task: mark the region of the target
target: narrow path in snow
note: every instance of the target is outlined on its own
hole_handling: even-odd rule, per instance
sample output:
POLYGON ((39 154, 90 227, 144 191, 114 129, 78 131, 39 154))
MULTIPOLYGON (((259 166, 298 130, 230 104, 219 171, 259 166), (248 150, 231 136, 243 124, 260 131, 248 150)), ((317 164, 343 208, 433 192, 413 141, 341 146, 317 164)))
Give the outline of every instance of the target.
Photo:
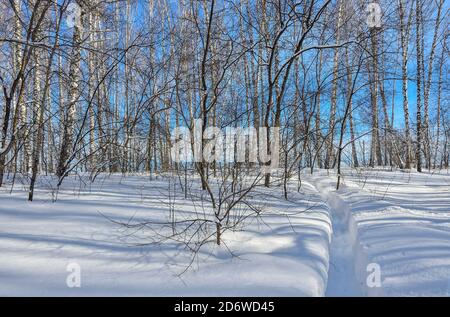
POLYGON ((355 239, 351 234, 349 228, 351 213, 349 205, 337 194, 330 181, 323 181, 316 182, 316 187, 322 197, 326 202, 329 207, 332 222, 333 232, 330 249, 330 265, 328 275, 328 281, 325 296, 358 296, 362 295, 361 289, 355 277, 355 256, 353 250, 355 239))

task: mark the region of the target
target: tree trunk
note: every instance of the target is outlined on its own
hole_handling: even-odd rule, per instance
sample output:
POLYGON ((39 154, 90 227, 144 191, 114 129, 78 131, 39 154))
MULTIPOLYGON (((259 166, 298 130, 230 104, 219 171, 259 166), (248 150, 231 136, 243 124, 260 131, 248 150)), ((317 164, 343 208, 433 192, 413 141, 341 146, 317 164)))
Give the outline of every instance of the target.
MULTIPOLYGON (((61 178, 66 174, 70 163, 69 159, 71 155, 74 139, 74 132, 79 95, 80 75, 81 49, 82 32, 80 26, 74 25, 72 43, 73 45, 71 55, 69 70, 69 92, 67 108, 65 112, 64 129, 63 137, 60 152, 57 170, 57 176, 61 178)), ((84 16, 83 9, 82 10, 81 16, 84 16)))
POLYGON ((417 99, 417 113, 416 117, 417 123, 417 134, 416 157, 417 171, 422 173, 422 112, 422 88, 422 69, 421 65, 422 55, 423 51, 421 47, 422 42, 421 39, 421 13, 422 7, 420 0, 416 0, 416 41, 417 63, 416 83, 417 99))

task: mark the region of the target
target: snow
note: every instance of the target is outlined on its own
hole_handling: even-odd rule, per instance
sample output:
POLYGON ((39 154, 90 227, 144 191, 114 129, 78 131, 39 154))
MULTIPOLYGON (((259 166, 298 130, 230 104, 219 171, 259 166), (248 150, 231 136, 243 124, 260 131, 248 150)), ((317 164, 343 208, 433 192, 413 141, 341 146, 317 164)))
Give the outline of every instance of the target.
MULTIPOLYGON (((357 175, 350 175, 347 179, 347 185, 342 194, 350 204, 358 233, 358 237, 360 257, 367 263, 376 263, 380 265, 382 274, 382 287, 373 289, 365 288, 365 294, 372 295, 397 296, 450 296, 450 176, 445 173, 411 173, 375 171, 370 175, 365 175, 369 179, 363 189, 357 185, 361 180, 357 175)), ((363 274, 361 266, 359 274, 363 274)))
POLYGON ((352 221, 351 223, 352 216, 350 206, 332 189, 335 184, 331 179, 323 179, 315 182, 318 189, 321 193, 323 198, 330 208, 330 212, 332 219, 333 235, 330 248, 330 268, 328 272, 328 280, 326 294, 328 296, 361 296, 361 287, 355 278, 354 248, 356 243, 356 237, 354 233, 351 229, 352 221))
POLYGON ((421 173, 372 169, 356 170, 344 169, 341 190, 335 191, 336 174, 317 170, 313 175, 303 174, 301 192, 297 193, 296 184, 292 184, 288 202, 283 199, 281 187, 258 188, 251 199, 265 208, 261 218, 249 218, 242 230, 224 232, 223 246, 205 245, 185 273, 192 260, 192 253, 174 240, 151 245, 151 231, 132 232, 108 219, 124 222, 166 221, 172 207, 185 217, 200 211, 181 195, 167 204, 167 177, 150 180, 148 176, 101 175, 95 183, 81 182, 79 178, 72 178, 64 184, 55 203, 54 179, 41 176, 34 203, 26 202, 26 187, 17 186, 10 193, 10 187, 0 188, 0 295, 38 296, 60 295, 157 296, 415 296, 419 295, 450 296, 450 176, 447 172, 421 173), (70 288, 66 285, 67 265, 75 262, 81 266, 81 288, 70 288), (377 263, 381 270, 381 287, 368 287, 368 265, 377 263))
MULTIPOLYGON (((57 295, 102 295, 117 296, 121 295, 198 296, 322 296, 325 290, 328 266, 328 248, 331 230, 327 209, 315 191, 306 189, 293 195, 290 202, 282 201, 280 189, 276 189, 279 195, 274 195, 274 189, 254 194, 254 200, 264 200, 265 211, 261 221, 254 219, 246 225, 245 231, 226 232, 223 237, 227 247, 234 253, 232 257, 225 247, 206 246, 200 253, 189 270, 182 274, 192 259, 192 253, 184 250, 182 245, 174 242, 142 246, 132 246, 147 241, 147 232, 131 236, 122 227, 111 222, 106 217, 119 221, 158 219, 164 222, 170 206, 166 204, 167 179, 151 180, 144 176, 110 176, 80 189, 76 179, 71 180, 59 193, 57 202, 51 202, 55 192, 49 187, 36 192, 37 201, 30 203, 25 200, 23 189, 17 188, 11 194, 3 188, 0 195, 0 295, 40 296, 57 295), (68 288, 66 284, 68 263, 78 263, 81 268, 81 288, 68 288)), ((175 203, 175 207, 185 213, 192 212, 188 202, 181 199, 175 203)), ((51 179, 40 182, 51 184, 51 179)))

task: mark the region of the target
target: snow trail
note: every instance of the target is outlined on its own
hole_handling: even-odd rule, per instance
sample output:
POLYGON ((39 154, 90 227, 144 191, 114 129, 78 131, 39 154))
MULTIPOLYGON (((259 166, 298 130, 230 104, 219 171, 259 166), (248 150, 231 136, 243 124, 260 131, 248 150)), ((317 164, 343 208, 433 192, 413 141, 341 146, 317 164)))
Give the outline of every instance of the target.
POLYGON ((330 248, 330 266, 329 266, 327 287, 325 296, 363 296, 362 290, 357 280, 355 266, 356 261, 354 251, 354 247, 356 242, 356 238, 350 229, 351 223, 351 211, 349 206, 336 192, 332 187, 334 185, 329 181, 324 180, 316 182, 315 186, 324 200, 325 200, 329 208, 333 231, 330 248))

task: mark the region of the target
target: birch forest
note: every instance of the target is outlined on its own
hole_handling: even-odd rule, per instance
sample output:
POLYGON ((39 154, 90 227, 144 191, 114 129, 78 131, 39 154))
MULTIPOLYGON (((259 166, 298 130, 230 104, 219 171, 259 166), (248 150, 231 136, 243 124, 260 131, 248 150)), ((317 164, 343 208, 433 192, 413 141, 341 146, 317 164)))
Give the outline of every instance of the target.
MULTIPOLYGON (((116 173, 162 173, 183 168, 170 159, 171 131, 175 126, 191 126, 194 119, 200 118, 205 125, 228 126, 281 127, 282 163, 288 178, 303 168, 339 169, 342 164, 353 166, 388 166, 418 170, 448 167, 450 154, 448 96, 448 12, 443 0, 431 1, 417 0, 377 1, 372 8, 364 1, 277 1, 257 0, 228 1, 162 0, 138 1, 40 1, 2 0, 1 5, 1 124, 0 187, 4 178, 20 174, 29 182, 29 199, 33 200, 33 189, 40 174, 56 174, 61 184, 68 174, 82 171, 116 173)), ((214 173, 217 167, 212 165, 206 173, 214 173)))
MULTIPOLYGON (((255 219, 259 221, 274 198, 280 207, 324 194, 317 177, 330 180, 330 193, 325 201, 332 204, 355 182, 364 189, 389 179, 393 182, 379 190, 384 200, 397 189, 394 177, 417 179, 437 174, 448 183, 450 157, 449 57, 449 2, 444 0, 74 0, 0 0, 0 206, 0 215, 13 197, 33 210, 48 200, 55 206, 83 199, 80 188, 99 188, 114 183, 119 192, 98 194, 103 200, 128 190, 128 182, 139 183, 122 199, 139 196, 148 213, 134 222, 108 213, 114 205, 95 208, 105 223, 140 232, 151 229, 130 244, 141 246, 163 241, 175 241, 197 255, 206 244, 227 247, 227 233, 241 230, 255 219), (220 144, 230 129, 250 131, 238 150, 226 160, 220 144), (183 137, 185 131, 189 153, 209 150, 214 159, 180 159, 180 150, 176 146, 183 137), (159 200, 164 211, 159 221, 152 218, 156 202, 145 205, 145 199, 159 200), (72 190, 79 192, 74 201, 66 195, 72 190), (251 153, 252 147, 261 152, 254 158, 251 153), (187 216, 188 205, 193 208, 187 216)), ((400 207, 408 209, 408 201, 423 192, 416 188, 400 207)), ((317 207, 303 203, 291 216, 317 207)), ((238 138, 229 140, 233 148, 242 140, 238 138)), ((330 213, 333 227, 340 224, 330 213)), ((190 259, 184 267, 191 267, 195 261, 190 259)))

